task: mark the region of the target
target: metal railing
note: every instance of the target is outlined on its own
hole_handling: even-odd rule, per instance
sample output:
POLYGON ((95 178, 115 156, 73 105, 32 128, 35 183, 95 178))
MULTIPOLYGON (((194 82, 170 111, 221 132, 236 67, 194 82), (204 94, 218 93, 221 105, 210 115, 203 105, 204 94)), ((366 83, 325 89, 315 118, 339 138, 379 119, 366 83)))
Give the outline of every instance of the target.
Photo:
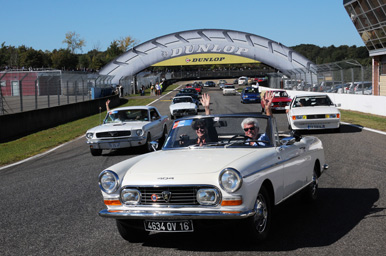
POLYGON ((19 112, 51 107, 74 103, 92 99, 92 87, 106 88, 111 87, 111 83, 112 77, 108 76, 102 76, 95 73, 74 72, 70 72, 58 70, 42 70, 20 71, 8 70, 0 73, 0 115, 10 114, 19 112))
POLYGON ((340 93, 361 94, 368 95, 372 94, 372 66, 363 66, 355 60, 347 60, 345 61, 317 65, 317 73, 315 74, 307 72, 303 70, 296 72, 292 76, 284 78, 282 84, 282 88, 289 90, 310 91, 317 92, 340 93))

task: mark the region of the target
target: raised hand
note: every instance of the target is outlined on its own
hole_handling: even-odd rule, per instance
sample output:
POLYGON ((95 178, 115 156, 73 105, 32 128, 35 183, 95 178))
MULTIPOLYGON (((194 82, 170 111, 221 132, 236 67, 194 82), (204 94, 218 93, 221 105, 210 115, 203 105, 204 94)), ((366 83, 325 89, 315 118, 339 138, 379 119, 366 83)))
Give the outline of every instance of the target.
POLYGON ((273 101, 274 97, 274 91, 268 91, 264 94, 264 98, 263 98, 265 105, 265 111, 266 115, 271 116, 272 116, 272 107, 271 105, 273 101))
POLYGON ((209 109, 210 103, 210 97, 209 95, 204 93, 201 98, 200 101, 202 105, 205 109, 205 113, 206 115, 210 115, 210 107, 209 109))

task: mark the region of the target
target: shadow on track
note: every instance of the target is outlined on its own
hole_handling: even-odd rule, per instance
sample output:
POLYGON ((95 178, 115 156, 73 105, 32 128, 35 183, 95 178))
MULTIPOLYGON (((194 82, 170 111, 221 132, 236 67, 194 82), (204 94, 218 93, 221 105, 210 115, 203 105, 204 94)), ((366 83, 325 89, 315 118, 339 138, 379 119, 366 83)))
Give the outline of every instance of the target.
POLYGON ((303 203, 298 196, 288 200, 281 205, 275 208, 273 223, 270 236, 266 241, 259 243, 247 243, 242 229, 233 223, 225 223, 224 225, 192 233, 155 233, 150 235, 142 246, 165 248, 173 248, 184 251, 220 252, 225 251, 291 251, 300 248, 328 246, 336 242, 353 229, 362 219, 376 217, 375 214, 380 211, 385 210, 377 208, 374 204, 379 198, 379 191, 376 189, 351 189, 319 188, 319 200, 314 204, 308 205, 303 203))

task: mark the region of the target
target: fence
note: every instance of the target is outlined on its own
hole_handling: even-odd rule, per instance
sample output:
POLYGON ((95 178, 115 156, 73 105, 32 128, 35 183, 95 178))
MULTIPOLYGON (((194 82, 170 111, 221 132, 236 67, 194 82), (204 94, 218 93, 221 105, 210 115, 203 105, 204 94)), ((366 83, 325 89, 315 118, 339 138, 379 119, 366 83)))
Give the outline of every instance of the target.
POLYGON ((89 100, 92 98, 92 88, 107 88, 111 87, 111 83, 112 77, 108 76, 101 76, 95 73, 69 72, 58 70, 35 70, 21 71, 9 70, 0 73, 0 115, 9 114, 20 112, 69 104, 89 100))
MULTIPOLYGON (((366 94, 372 94, 372 67, 364 67, 354 60, 345 61, 320 65, 316 66, 317 73, 312 73, 306 70, 297 69, 292 71, 290 76, 286 76, 269 67, 260 69, 236 69, 228 68, 213 70, 191 70, 171 71, 166 69, 159 72, 144 71, 134 76, 124 76, 118 82, 123 88, 123 95, 137 94, 141 86, 148 88, 152 85, 163 80, 206 79, 246 76, 254 77, 264 75, 269 77, 268 83, 270 88, 282 88, 290 90, 337 93, 366 94)), ((113 77, 99 75, 95 73, 69 72, 58 70, 32 70, 30 71, 10 71, 0 72, 0 115, 7 114, 80 102, 92 99, 92 88, 112 88, 113 77)))
POLYGON ((343 93, 372 95, 372 66, 363 66, 355 60, 348 60, 339 62, 317 65, 317 74, 311 74, 304 70, 297 70, 292 76, 284 78, 282 88, 290 90, 336 93, 343 93))

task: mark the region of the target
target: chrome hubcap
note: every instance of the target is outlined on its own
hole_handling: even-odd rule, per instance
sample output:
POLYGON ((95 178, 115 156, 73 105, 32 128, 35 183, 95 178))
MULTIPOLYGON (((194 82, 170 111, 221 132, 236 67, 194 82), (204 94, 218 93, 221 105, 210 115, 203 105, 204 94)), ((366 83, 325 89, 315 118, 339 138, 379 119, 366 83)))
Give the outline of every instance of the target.
POLYGON ((256 204, 256 213, 254 217, 254 221, 256 229, 259 233, 260 233, 264 232, 265 228, 266 228, 268 215, 268 211, 264 197, 261 195, 259 195, 256 204))

